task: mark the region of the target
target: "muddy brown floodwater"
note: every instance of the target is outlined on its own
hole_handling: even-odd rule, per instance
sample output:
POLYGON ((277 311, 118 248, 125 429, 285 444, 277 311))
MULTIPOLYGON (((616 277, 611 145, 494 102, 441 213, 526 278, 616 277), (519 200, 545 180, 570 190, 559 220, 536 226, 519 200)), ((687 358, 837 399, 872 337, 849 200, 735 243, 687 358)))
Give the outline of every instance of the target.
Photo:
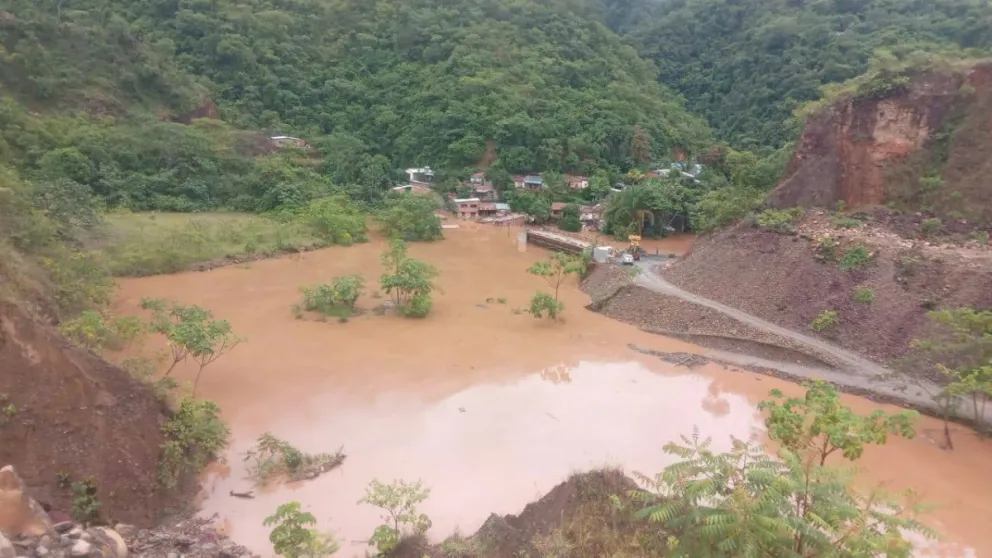
MULTIPOLYGON (((379 276, 381 241, 203 272, 123 280, 118 310, 133 313, 142 297, 164 297, 209 308, 249 340, 205 370, 197 394, 218 401, 234 435, 223 466, 205 475, 203 514, 220 513, 236 540, 267 556, 272 554, 262 522, 281 503, 297 500, 342 542, 341 556, 365 555, 365 541, 378 523, 377 509, 357 504, 370 480, 422 479, 432 492, 422 509, 433 519, 432 538, 441 539, 456 531, 469 535, 492 513, 516 513, 573 472, 608 465, 652 474, 669 462, 661 446, 696 427, 726 449, 730 435, 745 437, 762 431, 755 405, 773 387, 800 394, 800 387, 771 378, 710 367, 690 372, 628 349, 628 343, 663 351, 699 352, 692 345, 646 333, 583 309, 588 300, 571 282, 561 290, 566 307, 564 323, 547 323, 513 311, 525 307, 534 291, 548 286, 523 270, 546 253, 535 247, 519 253, 515 231, 473 224, 447 230, 444 242, 410 245, 411 255, 436 265, 441 272, 433 313, 424 321, 366 314, 345 324, 294 319, 291 307, 300 300, 299 286, 329 281, 335 275, 363 273, 373 292, 379 276), (251 489, 240 455, 266 430, 308 452, 332 451, 342 446, 348 456, 343 466, 313 481, 262 491, 252 501, 229 497, 229 492, 251 489)), ((956 451, 939 450, 940 423, 924 418, 915 440, 891 440, 885 447, 867 449, 859 482, 897 489, 913 488, 936 507, 926 519, 946 536, 944 542, 919 549, 918 556, 992 556, 991 444, 980 442, 967 429, 956 428, 956 451)), ((690 244, 679 240, 658 244, 659 250, 682 251, 690 244)), ((861 411, 879 406, 850 396, 846 400, 861 411)), ((369 293, 358 304, 368 309, 381 303, 369 293)), ((194 370, 188 366, 175 374, 190 381, 194 370)))

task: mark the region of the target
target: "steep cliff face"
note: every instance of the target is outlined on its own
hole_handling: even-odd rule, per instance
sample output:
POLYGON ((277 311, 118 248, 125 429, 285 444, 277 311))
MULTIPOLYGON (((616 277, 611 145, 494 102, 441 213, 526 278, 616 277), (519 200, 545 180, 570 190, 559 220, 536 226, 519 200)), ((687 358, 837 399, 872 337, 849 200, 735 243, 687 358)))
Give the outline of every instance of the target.
POLYGON ((983 64, 964 70, 932 71, 916 76, 909 85, 884 98, 849 97, 809 118, 782 182, 769 196, 768 203, 775 207, 833 207, 842 200, 848 208, 859 209, 884 204, 898 210, 931 214, 947 220, 966 223, 983 228, 992 227, 992 64, 983 64))
POLYGON ((0 464, 12 464, 20 471, 28 488, 36 498, 58 510, 71 510, 72 496, 61 475, 69 475, 69 482, 92 479, 102 506, 100 516, 145 525, 155 520, 163 504, 158 497, 156 471, 162 436, 160 428, 163 408, 150 391, 123 371, 84 351, 68 346, 57 333, 40 324, 17 306, 0 299, 0 419, 0 464))

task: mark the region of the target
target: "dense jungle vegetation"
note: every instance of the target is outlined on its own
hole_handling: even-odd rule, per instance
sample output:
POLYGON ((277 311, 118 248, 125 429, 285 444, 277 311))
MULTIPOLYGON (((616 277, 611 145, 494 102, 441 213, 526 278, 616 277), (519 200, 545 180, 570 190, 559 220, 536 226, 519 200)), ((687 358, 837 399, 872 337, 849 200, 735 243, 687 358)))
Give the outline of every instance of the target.
MULTIPOLYGON (((4 245, 26 251, 74 250, 107 210, 200 212, 230 210, 278 215, 286 226, 261 221, 240 228, 220 218, 193 228, 174 222, 164 244, 197 247, 198 258, 220 256, 233 245, 245 253, 260 253, 362 238, 362 215, 384 209, 387 189, 404 178, 402 167, 427 164, 437 169, 440 189, 453 192, 474 166, 481 164, 514 208, 544 216, 553 202, 594 203, 611 197, 609 231, 619 234, 642 225, 646 234, 718 228, 756 209, 781 172, 796 130, 789 119, 797 105, 820 97, 820 86, 862 74, 879 47, 899 57, 908 52, 989 47, 992 42, 992 9, 978 0, 897 1, 893 0, 735 0, 461 0, 404 2, 344 0, 10 0, 0 14, 0 210, 4 245), (678 152, 707 166, 698 180, 645 178, 642 172, 666 163, 678 152), (549 186, 544 193, 513 195, 510 173, 541 173, 549 186), (312 150, 275 150, 267 139, 275 133, 305 137, 312 150), (590 175, 592 187, 578 195, 564 186, 563 173, 590 175), (618 180, 632 186, 621 195, 610 191, 618 180)), ((111 254, 110 270, 129 274, 180 269, 193 257, 164 250, 150 258, 141 249, 155 239, 137 236, 111 254)), ((122 217, 126 225, 144 231, 145 221, 122 217)))
POLYGON ((647 59, 658 65, 662 82, 683 94, 691 112, 705 117, 721 139, 739 148, 756 149, 788 145, 796 137, 799 122, 789 121, 793 111, 805 103, 819 98, 822 85, 842 82, 866 72, 874 55, 883 48, 898 56, 917 50, 932 51, 970 49, 988 51, 992 46, 992 6, 981 0, 592 0, 602 21, 618 32, 647 59))

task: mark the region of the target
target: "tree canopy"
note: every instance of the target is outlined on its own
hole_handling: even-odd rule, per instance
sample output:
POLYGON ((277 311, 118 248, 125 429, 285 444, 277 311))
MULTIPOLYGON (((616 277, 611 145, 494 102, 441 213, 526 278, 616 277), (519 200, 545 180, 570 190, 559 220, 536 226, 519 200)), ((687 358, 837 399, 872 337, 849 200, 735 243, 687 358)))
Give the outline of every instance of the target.
POLYGON ((851 79, 865 72, 874 53, 881 48, 899 52, 953 48, 989 50, 992 46, 992 7, 983 0, 944 0, 922 1, 888 0, 681 0, 665 2, 650 0, 591 0, 603 21, 622 33, 641 55, 658 65, 661 81, 684 95, 691 111, 704 117, 722 139, 740 148, 779 147, 791 143, 798 130, 788 124, 792 112, 804 103, 819 99, 821 86, 851 79))

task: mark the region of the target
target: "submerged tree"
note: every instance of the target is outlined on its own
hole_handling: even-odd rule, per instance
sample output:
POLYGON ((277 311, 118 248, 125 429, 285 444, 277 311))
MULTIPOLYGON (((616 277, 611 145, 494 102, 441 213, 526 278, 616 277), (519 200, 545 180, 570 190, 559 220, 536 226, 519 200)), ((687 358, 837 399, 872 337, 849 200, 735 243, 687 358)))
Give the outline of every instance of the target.
POLYGON ((437 289, 433 281, 439 273, 435 267, 424 262, 408 257, 406 243, 402 240, 393 238, 390 242, 389 247, 381 256, 382 264, 388 271, 380 277, 380 286, 382 290, 391 295, 396 312, 408 317, 425 317, 430 311, 432 306, 431 293, 437 289))
POLYGON ((527 272, 533 275, 543 277, 554 290, 554 301, 558 302, 560 286, 569 275, 582 275, 585 271, 589 262, 584 256, 575 256, 559 252, 554 252, 545 260, 537 262, 528 268, 527 272))
MULTIPOLYGON (((948 422, 955 405, 962 399, 969 404, 979 432, 983 436, 988 435, 989 429, 985 416, 988 404, 992 396, 992 311, 986 310, 980 311, 973 308, 954 309, 930 312, 929 317, 943 329, 929 339, 914 340, 910 346, 919 351, 923 365, 930 366, 935 372, 940 381, 937 391, 931 394, 942 410, 945 428, 945 437, 949 448, 953 449, 948 422)), ((903 379, 919 385, 923 383, 909 374, 903 374, 903 379)), ((913 361, 914 366, 920 365, 921 361, 913 361)))
POLYGON ((191 357, 199 366, 194 381, 193 392, 194 396, 203 369, 240 344, 244 340, 233 333, 229 321, 213 319, 212 312, 196 305, 188 306, 172 303, 159 299, 143 299, 140 306, 154 313, 149 327, 153 332, 163 334, 168 341, 173 361, 165 373, 166 378, 179 363, 191 357))

